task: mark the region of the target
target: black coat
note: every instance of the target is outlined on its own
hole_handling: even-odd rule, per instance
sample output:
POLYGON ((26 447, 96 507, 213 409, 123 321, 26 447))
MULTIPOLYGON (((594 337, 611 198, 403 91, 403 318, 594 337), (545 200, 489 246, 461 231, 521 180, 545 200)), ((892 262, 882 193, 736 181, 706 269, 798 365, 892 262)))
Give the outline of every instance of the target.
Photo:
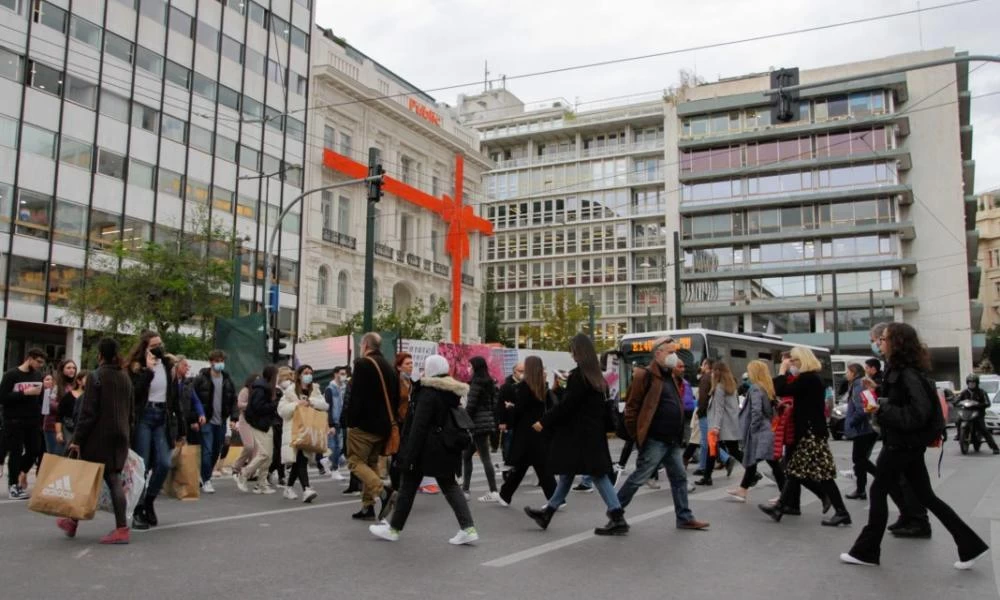
POLYGON ((497 392, 496 387, 492 379, 484 378, 471 381, 465 410, 473 421, 475 433, 492 433, 496 428, 494 416, 497 392))
POLYGON ((275 419, 279 418, 277 412, 277 403, 274 397, 274 390, 266 380, 259 378, 252 385, 247 407, 244 413, 244 417, 248 424, 256 430, 264 432, 270 431, 275 419))
POLYGON ((398 375, 396 369, 377 351, 355 361, 351 386, 350 401, 345 410, 348 415, 348 426, 381 436, 388 436, 391 429, 390 416, 387 410, 385 392, 383 388, 382 379, 393 409, 392 420, 398 420, 396 409, 400 397, 398 375), (369 358, 373 359, 378 364, 377 368, 369 358))
POLYGON ((921 380, 921 374, 914 368, 895 369, 890 365, 886 371, 881 391, 886 400, 881 402, 876 417, 877 422, 881 428, 884 446, 899 448, 923 449, 937 436, 932 427, 934 404, 940 402, 937 397, 928 397, 928 391, 921 380))
POLYGON ((505 379, 503 384, 499 387, 498 396, 494 413, 495 421, 497 425, 502 424, 510 426, 508 410, 505 403, 514 403, 516 398, 517 383, 511 374, 505 379))
POLYGON ((408 413, 405 429, 407 433, 400 454, 400 468, 405 472, 413 472, 434 477, 445 477, 453 479, 460 466, 462 456, 461 452, 449 452, 440 442, 439 433, 446 420, 451 418, 450 410, 459 407, 461 397, 469 393, 469 386, 450 377, 422 378, 420 385, 414 389, 414 409, 408 413))
POLYGON ((828 436, 827 422, 825 413, 826 401, 825 397, 826 388, 818 373, 814 372, 805 372, 800 374, 789 384, 785 375, 777 376, 773 381, 777 396, 791 396, 793 400, 793 414, 795 437, 799 439, 811 431, 818 440, 825 440, 828 436))
POLYGON ((584 474, 597 476, 611 473, 612 467, 605 426, 606 404, 606 392, 592 388, 575 368, 569 375, 565 396, 562 401, 542 419, 543 429, 551 438, 548 456, 548 465, 551 473, 569 475, 584 474))
POLYGON ((539 399, 534 396, 526 382, 516 383, 514 403, 514 407, 507 410, 508 426, 512 434, 512 439, 508 462, 513 465, 524 464, 530 464, 537 460, 543 460, 547 451, 546 437, 531 428, 534 423, 541 421, 545 413, 546 404, 544 399, 539 399))
MULTIPOLYGON (((165 357, 162 362, 167 378, 167 390, 166 411, 168 442, 186 439, 187 429, 185 425, 187 418, 178 398, 177 387, 171 384, 173 363, 165 357)), ((129 372, 133 390, 135 418, 137 424, 143 417, 149 398, 150 386, 154 377, 154 372, 143 364, 133 363, 129 372)), ((133 430, 133 440, 135 439, 133 430)))
MULTIPOLYGON (((204 409, 206 422, 210 423, 214 415, 214 405, 213 401, 214 391, 214 385, 211 368, 204 368, 194 380, 194 389, 198 396, 204 409)), ((233 414, 233 409, 236 403, 237 391, 229 374, 222 371, 222 416, 221 420, 223 425, 233 414)))
POLYGON ((91 462, 102 463, 110 471, 119 472, 124 468, 128 455, 131 434, 135 419, 132 384, 125 370, 108 366, 102 366, 88 379, 85 392, 81 397, 82 405, 72 442, 80 446, 80 458, 91 462))

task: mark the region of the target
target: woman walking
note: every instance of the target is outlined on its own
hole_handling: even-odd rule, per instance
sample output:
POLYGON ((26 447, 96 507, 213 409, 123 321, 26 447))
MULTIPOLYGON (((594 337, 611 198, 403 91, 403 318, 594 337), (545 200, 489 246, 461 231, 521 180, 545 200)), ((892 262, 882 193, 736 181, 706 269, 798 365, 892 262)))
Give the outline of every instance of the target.
POLYGON ((795 434, 795 444, 788 461, 786 470, 788 478, 777 503, 760 505, 760 509, 779 523, 784 513, 797 514, 803 481, 808 480, 817 483, 817 490, 823 494, 825 511, 827 502, 836 509, 835 515, 822 521, 823 526, 851 525, 851 518, 835 483, 836 467, 828 442, 828 432, 825 414, 825 386, 819 374, 822 368, 812 351, 804 347, 796 346, 782 362, 778 377, 774 379, 775 392, 782 396, 789 395, 793 397, 793 414, 795 434), (797 376, 790 384, 786 376, 790 373, 797 376))
MULTIPOLYGON (((83 460, 105 464, 104 479, 109 488, 117 528, 100 539, 101 544, 129 544, 130 531, 127 525, 126 499, 120 475, 127 461, 132 424, 135 414, 130 378, 123 369, 119 353, 119 345, 114 339, 104 338, 98 344, 99 366, 94 377, 90 380, 73 438, 68 447, 69 454, 76 454, 83 460)), ((68 537, 75 537, 79 521, 71 519, 60 519, 56 522, 68 537)))
POLYGON ((240 455, 232 466, 233 476, 235 480, 238 475, 249 462, 253 456, 254 450, 253 436, 252 429, 245 419, 245 412, 248 405, 253 384, 261 375, 257 373, 252 373, 245 381, 237 396, 236 410, 238 415, 237 426, 237 430, 239 434, 242 447, 240 455))
POLYGON ((867 477, 869 473, 875 474, 875 466, 870 460, 873 449, 878 437, 872 426, 869 413, 865 411, 863 396, 865 390, 863 381, 865 377, 864 368, 859 364, 853 363, 847 366, 846 377, 849 395, 844 425, 844 437, 852 442, 852 461, 856 484, 856 491, 845 495, 846 499, 867 501, 867 477))
POLYGON ((78 404, 85 390, 87 375, 87 371, 80 371, 76 377, 72 388, 60 399, 55 427, 56 442, 64 446, 72 439, 75 432, 77 419, 80 411, 78 404))
POLYGON ((869 520, 849 552, 840 555, 840 560, 849 564, 876 566, 880 563, 881 543, 888 521, 887 496, 890 488, 898 486, 901 474, 905 477, 920 503, 936 516, 952 535, 957 547, 959 560, 953 566, 960 570, 971 569, 977 560, 989 552, 989 547, 932 489, 924 457, 927 445, 940 441, 945 423, 933 385, 925 378, 930 371, 930 353, 910 325, 891 322, 877 342, 888 363, 882 386, 882 399, 875 413, 885 441, 876 463, 875 479, 871 487, 869 520))
MULTIPOLYGON (((718 441, 716 455, 721 453, 721 448, 725 448, 729 455, 725 463, 727 476, 731 475, 737 461, 743 458, 738 444, 741 438, 739 419, 740 408, 736 381, 729 367, 721 360, 713 363, 711 378, 711 394, 708 406, 708 426, 709 436, 716 436, 718 441)), ((713 486, 712 477, 715 468, 716 458, 710 452, 702 478, 695 485, 706 486, 713 486)))
MULTIPOLYGON (((54 383, 50 392, 47 412, 43 411, 44 416, 43 425, 46 452, 60 455, 64 454, 65 443, 58 440, 57 425, 59 421, 59 406, 64 396, 72 391, 76 386, 77 373, 78 369, 76 363, 68 358, 60 363, 54 375, 54 383)), ((43 410, 45 405, 43 400, 43 410)))
POLYGON ((547 500, 556 489, 556 482, 547 465, 547 446, 545 437, 532 426, 541 421, 544 414, 548 395, 543 364, 538 356, 531 356, 524 361, 524 378, 516 384, 514 406, 507 410, 508 430, 513 432, 508 461, 513 466, 509 471, 506 479, 500 490, 497 502, 503 506, 508 507, 528 468, 533 468, 547 500))
POLYGON ((496 485, 494 467, 491 459, 489 442, 490 436, 496 427, 494 417, 497 389, 495 383, 489 373, 485 359, 479 356, 471 358, 472 378, 465 409, 474 424, 474 443, 463 452, 463 491, 468 499, 473 466, 472 457, 477 451, 482 462, 490 492, 479 498, 480 502, 496 502, 499 498, 496 485))
POLYGON ((401 485, 390 520, 368 527, 374 536, 390 541, 397 541, 410 513, 417 490, 424 476, 433 476, 459 522, 460 531, 448 541, 453 545, 471 544, 479 539, 466 499, 454 476, 461 461, 462 449, 455 446, 454 439, 462 435, 455 427, 453 412, 461 410, 460 399, 469 393, 469 386, 448 376, 450 370, 448 360, 439 355, 431 355, 426 359, 423 375, 415 392, 414 410, 409 414, 404 428, 407 432, 400 454, 401 485))
POLYGON ((294 500, 298 498, 293 488, 297 480, 303 488, 303 501, 310 504, 319 494, 310 487, 308 471, 309 456, 303 450, 292 447, 292 420, 297 408, 307 407, 326 412, 328 406, 317 386, 312 383, 313 371, 309 365, 302 365, 294 372, 288 367, 279 368, 278 381, 283 393, 276 409, 283 422, 282 431, 281 462, 289 467, 288 484, 283 493, 285 499, 294 500))
MULTIPOLYGON (((405 423, 410 407, 411 395, 413 388, 413 379, 414 363, 411 353, 401 352, 394 357, 394 365, 398 374, 399 388, 399 399, 397 405, 397 412, 399 416, 399 423, 405 423)), ((390 482, 392 490, 398 490, 401 483, 401 475, 398 454, 387 458, 390 482)), ((401 440, 401 446, 405 440, 401 440)))
POLYGON ((757 464, 764 460, 770 465, 780 490, 784 485, 783 471, 778 461, 774 460, 774 434, 771 427, 771 421, 774 416, 776 397, 768 363, 760 360, 753 360, 747 366, 750 385, 745 403, 740 410, 739 421, 744 454, 742 461, 745 471, 741 482, 738 488, 727 490, 728 495, 739 501, 746 503, 749 499, 749 490, 757 481, 757 464))
POLYGON ((547 528, 557 508, 564 503, 577 474, 590 475, 594 486, 606 504, 609 523, 594 530, 595 535, 625 535, 629 530, 622 507, 608 474, 612 472, 611 458, 607 442, 607 432, 613 429, 614 424, 608 422, 607 397, 608 391, 593 343, 587 335, 579 334, 572 339, 570 351, 578 367, 570 372, 565 397, 561 403, 532 426, 535 431, 548 433, 552 440, 549 452, 549 469, 560 476, 558 485, 541 509, 525 507, 524 512, 543 529, 547 528))
POLYGON ((272 458, 273 448, 272 424, 277 415, 277 406, 275 400, 275 388, 278 370, 274 365, 268 365, 263 369, 261 377, 253 383, 247 407, 244 414, 247 423, 250 427, 254 445, 254 456, 236 477, 237 487, 243 492, 249 492, 247 481, 256 477, 253 494, 273 494, 276 490, 267 483, 268 468, 272 458))

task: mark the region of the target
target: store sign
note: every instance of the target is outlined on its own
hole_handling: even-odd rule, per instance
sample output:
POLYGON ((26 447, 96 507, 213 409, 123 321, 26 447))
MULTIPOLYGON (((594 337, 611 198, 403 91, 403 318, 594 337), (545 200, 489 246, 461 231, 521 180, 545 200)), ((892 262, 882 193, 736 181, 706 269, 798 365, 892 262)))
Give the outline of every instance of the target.
POLYGON ((411 98, 408 102, 408 108, 413 112, 423 119, 437 126, 441 127, 441 116, 422 104, 411 98))

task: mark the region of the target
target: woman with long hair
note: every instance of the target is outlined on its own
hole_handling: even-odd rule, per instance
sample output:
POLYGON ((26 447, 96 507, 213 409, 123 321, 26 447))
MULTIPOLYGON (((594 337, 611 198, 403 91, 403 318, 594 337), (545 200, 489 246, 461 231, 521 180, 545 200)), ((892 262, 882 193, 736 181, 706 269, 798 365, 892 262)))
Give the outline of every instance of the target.
POLYGON ((80 370, 76 377, 72 388, 60 399, 55 427, 56 442, 64 446, 74 436, 77 418, 79 414, 77 404, 84 392, 88 373, 80 370))
POLYGON ((528 469, 533 467, 546 498, 550 498, 556 487, 555 479, 547 467, 547 446, 545 438, 541 433, 533 428, 534 424, 540 421, 545 413, 548 390, 542 360, 536 356, 530 356, 524 360, 524 378, 516 385, 514 407, 507 411, 509 429, 512 433, 512 441, 508 461, 513 467, 509 470, 507 478, 500 490, 497 502, 503 506, 508 506, 528 469))
POLYGON ((807 480, 817 483, 817 489, 825 496, 824 509, 828 504, 837 510, 833 516, 822 521, 822 525, 834 527, 851 524, 851 517, 847 510, 839 489, 834 481, 837 471, 828 440, 828 431, 825 413, 825 385, 820 375, 822 366, 810 349, 798 345, 792 349, 788 358, 783 359, 778 377, 773 379, 776 395, 793 397, 795 440, 786 468, 788 479, 776 504, 763 504, 758 507, 778 523, 784 514, 798 514, 799 500, 803 481, 807 480), (793 382, 788 383, 788 373, 796 376, 793 382))
MULTIPOLYGON (((731 475, 737 460, 742 460, 742 453, 739 447, 740 434, 739 415, 740 411, 737 382, 727 364, 720 360, 713 363, 711 377, 711 389, 708 407, 708 426, 709 436, 716 436, 718 441, 717 446, 726 450, 729 455, 726 465, 727 476, 731 475)), ((702 479, 695 481, 696 485, 709 486, 713 485, 712 476, 715 468, 716 458, 710 452, 702 479)))
POLYGON ((491 459, 489 442, 490 436, 496 427, 494 417, 497 390, 496 385, 489 373, 485 359, 477 356, 470 359, 470 365, 472 369, 472 376, 465 409, 474 424, 474 443, 463 452, 463 490, 468 497, 470 488, 473 465, 472 458, 474 453, 478 453, 483 466, 489 488, 489 493, 479 498, 479 502, 496 502, 499 497, 495 480, 494 466, 491 459))
POLYGON ((865 404, 863 400, 865 372, 861 364, 854 363, 847 365, 846 378, 848 385, 848 401, 844 424, 844 437, 852 442, 852 461, 857 491, 846 495, 846 499, 867 501, 867 477, 869 473, 875 474, 875 466, 871 461, 871 455, 878 436, 872 427, 870 415, 865 409, 865 404))
POLYGON ((757 464, 764 460, 770 465, 780 490, 785 484, 782 469, 778 461, 774 460, 774 434, 771 427, 771 421, 775 413, 776 396, 768 363, 761 360, 755 360, 748 363, 747 370, 750 385, 744 405, 740 410, 739 420, 744 454, 742 461, 745 471, 741 482, 738 488, 727 490, 728 494, 735 499, 745 503, 749 498, 749 490, 757 481, 757 464))
POLYGON ((242 470, 246 466, 253 456, 254 448, 252 429, 245 419, 245 412, 248 405, 253 384, 261 375, 258 373, 252 373, 246 379, 237 396, 236 410, 238 414, 237 427, 241 443, 241 453, 232 466, 233 477, 238 480, 238 476, 242 470))
POLYGON ((881 391, 881 399, 875 414, 883 436, 883 445, 876 463, 876 473, 870 492, 869 520, 849 552, 841 554, 840 559, 849 564, 876 566, 880 563, 881 543, 888 521, 887 497, 889 489, 898 486, 901 475, 905 477, 920 503, 936 516, 948 530, 956 543, 959 559, 953 566, 960 570, 971 569, 977 560, 989 551, 989 547, 932 489, 924 457, 928 445, 941 442, 945 422, 933 384, 926 378, 930 371, 930 355, 914 328, 906 324, 891 322, 878 339, 879 348, 888 361, 881 391))
POLYGON ((625 535, 630 528, 624 517, 624 511, 608 474, 612 472, 612 464, 606 434, 615 427, 608 419, 608 390, 593 343, 588 336, 579 333, 571 341, 570 352, 578 367, 569 373, 565 397, 554 409, 533 425, 535 432, 545 431, 552 439, 549 452, 549 469, 560 476, 558 485, 541 510, 525 506, 524 512, 543 529, 547 528, 555 512, 564 502, 572 486, 575 476, 579 474, 590 475, 594 486, 606 504, 608 523, 594 530, 595 535, 625 535))
POLYGON ((278 413, 283 422, 282 431, 281 462, 289 466, 288 484, 283 494, 286 499, 294 500, 298 497, 293 488, 297 480, 302 487, 304 503, 311 503, 319 494, 310 486, 308 471, 309 456, 303 450, 292 447, 292 422, 294 414, 299 407, 310 407, 324 412, 328 410, 328 406, 317 385, 313 384, 313 369, 308 365, 301 365, 290 380, 286 377, 292 370, 286 367, 279 368, 279 383, 282 390, 282 395, 277 407, 278 413))
POLYGON ((65 445, 63 441, 59 441, 58 431, 59 415, 59 407, 62 399, 76 387, 76 383, 78 368, 76 362, 71 359, 65 359, 59 363, 56 370, 53 374, 54 383, 49 394, 48 411, 43 418, 43 428, 46 452, 63 455, 65 445))
MULTIPOLYGON (((397 404, 397 410, 399 417, 399 423, 405 423, 410 408, 411 396, 414 385, 413 379, 414 363, 411 353, 406 352, 400 352, 395 355, 394 366, 398 375, 399 387, 399 398, 397 404)), ((392 490, 398 490, 401 483, 401 472, 398 464, 399 459, 398 454, 387 458, 390 483, 392 490)), ((403 439, 400 444, 402 447, 403 439)))

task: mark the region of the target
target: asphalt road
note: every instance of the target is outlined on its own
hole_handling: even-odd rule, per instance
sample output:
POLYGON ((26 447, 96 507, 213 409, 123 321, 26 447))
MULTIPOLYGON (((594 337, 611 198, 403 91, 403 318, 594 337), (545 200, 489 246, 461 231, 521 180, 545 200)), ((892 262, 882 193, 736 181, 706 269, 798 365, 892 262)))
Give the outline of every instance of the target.
MULTIPOLYGON (((473 547, 453 547, 446 542, 459 528, 442 496, 419 495, 400 541, 393 544, 372 538, 364 524, 349 519, 360 499, 341 495, 344 485, 313 475, 319 498, 309 505, 275 496, 240 494, 230 479, 216 480, 217 493, 189 503, 165 499, 158 503, 161 526, 148 532, 134 532, 129 546, 105 547, 95 542, 114 525, 110 514, 100 512, 94 521, 82 523, 76 540, 65 539, 51 518, 30 512, 23 502, 0 500, 0 599, 170 599, 232 595, 247 600, 270 598, 559 598, 810 599, 978 599, 998 598, 999 554, 988 555, 970 572, 954 571, 955 547, 947 532, 935 520, 932 540, 886 540, 880 569, 841 566, 837 556, 850 546, 868 516, 864 503, 848 501, 855 525, 834 530, 822 527, 817 499, 803 492, 803 515, 774 523, 754 507, 777 493, 773 485, 756 489, 748 506, 724 499, 725 488, 738 482, 739 471, 690 497, 697 518, 713 523, 709 532, 676 531, 669 487, 657 491, 643 488, 626 513, 633 530, 624 538, 593 537, 592 528, 604 522, 603 506, 597 494, 572 493, 567 509, 557 513, 548 531, 540 531, 520 510, 525 504, 540 505, 544 499, 529 474, 510 509, 474 501, 487 490, 479 467, 473 482, 472 510, 482 540, 473 547)), ((988 454, 961 457, 954 442, 947 444, 941 478, 932 477, 938 492, 992 545, 1000 538, 1000 459, 988 454)), ((850 443, 834 442, 840 469, 849 469, 850 443)), ((841 489, 851 490, 854 482, 840 478, 841 489)))

